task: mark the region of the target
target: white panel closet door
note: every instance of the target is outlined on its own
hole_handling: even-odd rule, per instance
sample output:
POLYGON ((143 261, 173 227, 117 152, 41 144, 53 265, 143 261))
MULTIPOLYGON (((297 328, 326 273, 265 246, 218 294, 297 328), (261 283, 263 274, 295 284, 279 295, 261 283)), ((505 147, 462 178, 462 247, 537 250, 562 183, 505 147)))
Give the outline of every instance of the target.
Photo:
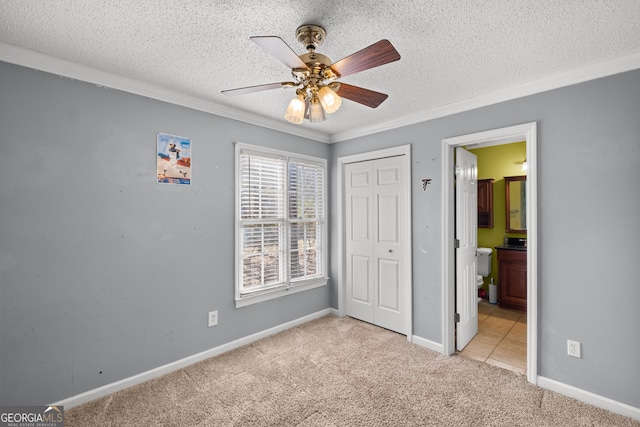
POLYGON ((406 234, 407 226, 401 219, 406 217, 406 173, 403 169, 402 156, 379 159, 345 165, 346 231, 346 248, 347 282, 346 315, 401 333, 406 333, 406 294, 409 285, 405 276, 403 265, 407 256, 402 239, 406 234))

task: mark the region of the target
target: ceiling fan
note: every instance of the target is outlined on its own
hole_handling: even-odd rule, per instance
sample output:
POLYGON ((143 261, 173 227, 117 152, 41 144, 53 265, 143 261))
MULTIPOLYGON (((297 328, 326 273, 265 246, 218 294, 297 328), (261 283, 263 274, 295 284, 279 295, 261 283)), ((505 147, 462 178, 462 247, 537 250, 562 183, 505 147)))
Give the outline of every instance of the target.
POLYGON ((392 62, 400 59, 400 55, 388 40, 381 40, 349 56, 334 63, 326 56, 314 51, 325 41, 326 31, 318 25, 308 24, 299 27, 296 31, 296 38, 308 52, 299 56, 278 36, 255 36, 249 38, 255 43, 274 56, 290 68, 294 81, 290 81, 259 85, 221 91, 228 96, 233 96, 278 88, 296 88, 296 97, 290 102, 285 115, 286 121, 300 125, 305 117, 312 123, 320 122, 326 119, 325 113, 331 114, 339 109, 342 97, 375 109, 389 96, 382 93, 336 81, 337 79, 392 62))

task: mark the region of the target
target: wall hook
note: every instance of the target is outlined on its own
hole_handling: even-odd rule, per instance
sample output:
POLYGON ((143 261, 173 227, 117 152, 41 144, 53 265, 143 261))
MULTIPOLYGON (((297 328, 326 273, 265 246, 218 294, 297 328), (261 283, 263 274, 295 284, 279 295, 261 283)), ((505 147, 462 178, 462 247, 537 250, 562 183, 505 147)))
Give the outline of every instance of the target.
POLYGON ((431 184, 432 179, 423 179, 421 180, 422 184, 423 190, 426 190, 427 185, 431 184))

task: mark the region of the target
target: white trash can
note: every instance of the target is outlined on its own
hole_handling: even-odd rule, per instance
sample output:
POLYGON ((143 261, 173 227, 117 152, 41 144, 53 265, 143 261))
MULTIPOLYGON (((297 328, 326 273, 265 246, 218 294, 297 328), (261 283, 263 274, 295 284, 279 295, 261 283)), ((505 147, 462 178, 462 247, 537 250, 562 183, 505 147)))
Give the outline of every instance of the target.
POLYGON ((493 282, 489 284, 489 302, 492 304, 497 304, 497 284, 496 286, 493 282))

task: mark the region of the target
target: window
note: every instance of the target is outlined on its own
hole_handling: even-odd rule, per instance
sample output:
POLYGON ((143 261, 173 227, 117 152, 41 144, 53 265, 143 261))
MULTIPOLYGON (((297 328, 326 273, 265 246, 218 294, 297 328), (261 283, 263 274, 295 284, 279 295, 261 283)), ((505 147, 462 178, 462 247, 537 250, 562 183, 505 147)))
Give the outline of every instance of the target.
POLYGON ((237 205, 236 222, 237 233, 236 268, 236 305, 241 306, 277 297, 284 294, 308 289, 326 284, 326 160, 242 144, 236 144, 236 201, 237 205))

